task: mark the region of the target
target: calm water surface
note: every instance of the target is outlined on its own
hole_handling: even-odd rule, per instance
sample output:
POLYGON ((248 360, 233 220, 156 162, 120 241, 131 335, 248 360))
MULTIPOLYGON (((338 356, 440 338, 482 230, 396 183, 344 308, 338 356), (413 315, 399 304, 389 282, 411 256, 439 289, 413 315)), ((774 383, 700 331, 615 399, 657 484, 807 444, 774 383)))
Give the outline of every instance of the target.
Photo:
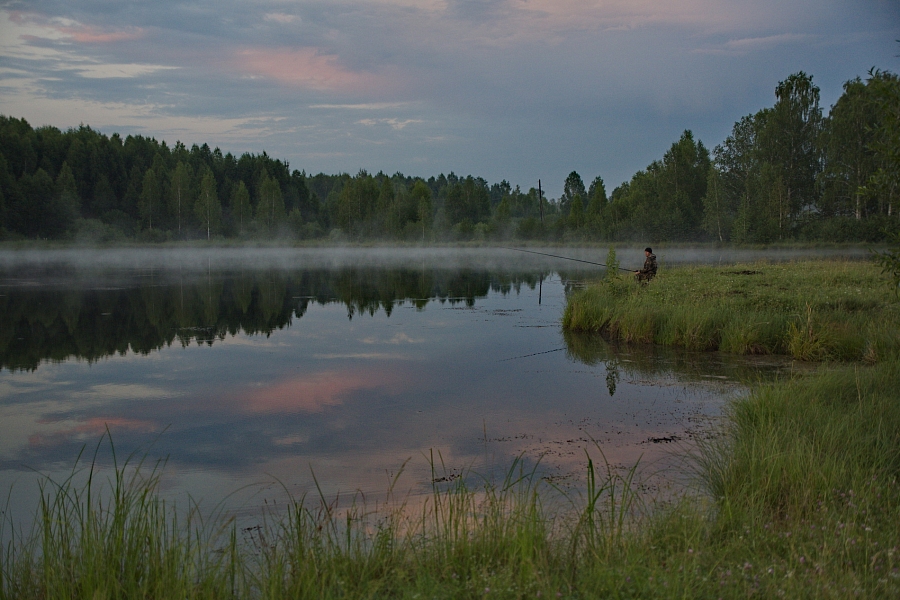
MULTIPOLYGON (((521 454, 529 466, 540 459, 539 474, 555 484, 577 486, 585 464, 585 449, 598 456, 594 441, 613 464, 628 468, 640 459, 650 488, 678 480, 678 462, 694 437, 710 430, 729 398, 744 391, 741 381, 790 368, 776 361, 754 361, 715 354, 676 353, 655 348, 616 349, 596 337, 565 334, 559 323, 568 290, 603 272, 548 258, 506 252, 357 250, 228 250, 5 253, 0 260, 0 491, 9 492, 11 514, 28 514, 35 506, 37 473, 59 478, 70 472, 81 449, 91 455, 105 431, 110 431, 119 461, 130 452, 168 458, 162 492, 249 510, 287 494, 314 492, 313 472, 325 495, 350 492, 383 493, 395 473, 406 463, 401 485, 413 493, 431 490, 432 481, 472 473, 497 477, 521 454)), ((620 252, 623 264, 641 264, 640 251, 620 252)), ((606 252, 581 251, 577 256, 603 262, 606 252)), ((109 444, 102 445, 98 463, 110 464, 109 444)))

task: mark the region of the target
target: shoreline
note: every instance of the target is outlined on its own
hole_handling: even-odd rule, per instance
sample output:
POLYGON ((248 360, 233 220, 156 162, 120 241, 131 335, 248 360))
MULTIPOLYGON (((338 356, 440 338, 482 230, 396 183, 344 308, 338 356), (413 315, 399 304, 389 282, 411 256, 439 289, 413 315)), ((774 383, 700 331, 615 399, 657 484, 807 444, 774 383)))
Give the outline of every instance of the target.
POLYGON ((464 477, 436 486, 422 509, 410 516, 386 504, 380 513, 364 505, 333 511, 324 499, 294 499, 285 518, 239 533, 225 524, 176 523, 155 495, 155 478, 121 479, 121 502, 105 509, 83 502, 85 494, 64 486, 48 494, 42 527, 19 545, 3 548, 0 597, 106 594, 115 588, 123 596, 240 597, 608 597, 888 597, 900 593, 900 350, 898 301, 873 264, 825 261, 667 269, 647 287, 625 280, 597 283, 570 296, 567 330, 577 316, 584 329, 636 342, 705 349, 713 339, 720 347, 735 323, 755 325, 739 331, 762 331, 756 340, 733 346, 736 354, 788 353, 816 367, 756 386, 749 396, 731 402, 724 435, 701 441, 696 458, 697 479, 710 499, 688 495, 655 511, 641 508, 634 471, 617 471, 595 450, 586 456, 586 489, 563 514, 548 511, 544 493, 518 460, 502 482, 468 486, 464 477), (766 314, 768 329, 757 326, 766 314))

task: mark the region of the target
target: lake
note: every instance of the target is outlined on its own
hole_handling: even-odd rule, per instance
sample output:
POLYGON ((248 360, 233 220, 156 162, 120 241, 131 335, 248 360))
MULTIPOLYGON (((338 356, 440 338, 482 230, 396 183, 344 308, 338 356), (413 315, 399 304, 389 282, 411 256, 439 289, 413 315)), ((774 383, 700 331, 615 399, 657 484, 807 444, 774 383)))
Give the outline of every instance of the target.
MULTIPOLYGON (((71 472, 81 451, 89 465, 96 449, 99 468, 109 467, 114 454, 102 436, 109 431, 119 463, 131 454, 166 460, 161 493, 249 514, 290 494, 383 494, 401 468, 400 488, 414 496, 458 477, 501 477, 516 458, 560 489, 578 489, 586 465, 585 450, 621 469, 642 464, 641 484, 652 496, 685 484, 683 459, 697 437, 713 433, 729 398, 745 392, 745 381, 777 376, 792 367, 783 360, 673 351, 652 347, 615 348, 597 337, 564 333, 559 324, 568 291, 603 273, 601 267, 502 249, 132 249, 0 252, 0 489, 9 495, 8 513, 25 521, 36 505, 38 473, 59 479, 71 472)), ((767 257, 700 250, 660 256, 661 268, 681 262, 729 262, 767 257)), ((604 262, 605 249, 536 250, 604 262)), ((618 252, 622 265, 641 265, 644 253, 634 248, 618 252)))

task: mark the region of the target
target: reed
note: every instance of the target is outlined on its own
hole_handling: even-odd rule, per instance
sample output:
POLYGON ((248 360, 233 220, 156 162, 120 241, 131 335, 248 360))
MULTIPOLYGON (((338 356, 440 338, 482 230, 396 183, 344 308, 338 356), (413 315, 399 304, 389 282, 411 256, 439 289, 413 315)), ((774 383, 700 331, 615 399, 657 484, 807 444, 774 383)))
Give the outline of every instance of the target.
POLYGON ((898 369, 878 365, 858 378, 856 417, 847 425, 837 419, 855 400, 834 374, 808 379, 785 391, 765 390, 737 406, 731 442, 704 447, 698 466, 713 496, 687 497, 671 505, 644 506, 635 484, 636 466, 622 474, 606 462, 599 447, 585 455, 587 483, 582 493, 565 495, 542 482, 522 459, 515 461, 503 481, 489 483, 470 474, 449 483, 436 484, 424 503, 410 504, 405 496, 372 508, 358 498, 345 507, 333 500, 298 498, 284 512, 264 515, 250 538, 238 536, 236 524, 223 516, 201 519, 195 506, 186 520, 157 494, 159 470, 130 462, 117 467, 112 477, 101 482, 89 473, 86 483, 76 486, 73 479, 45 484, 35 530, 8 543, 0 556, 0 598, 491 598, 679 597, 744 598, 748 595, 802 597, 886 597, 900 593, 897 465, 897 409, 871 432, 871 418, 891 403, 883 385, 900 383, 898 369), (780 413, 801 413, 799 406, 823 391, 839 392, 815 417, 833 422, 822 431, 809 424, 792 439, 786 432, 798 424, 780 413), (798 406, 776 410, 787 399, 798 406), (845 448, 844 465, 835 443, 845 448))

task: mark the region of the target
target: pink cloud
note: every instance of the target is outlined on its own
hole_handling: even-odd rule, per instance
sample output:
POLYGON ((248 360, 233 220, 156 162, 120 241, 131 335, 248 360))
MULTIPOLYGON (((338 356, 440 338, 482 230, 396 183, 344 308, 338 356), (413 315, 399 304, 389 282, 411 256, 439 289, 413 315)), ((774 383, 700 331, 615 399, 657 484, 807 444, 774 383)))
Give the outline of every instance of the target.
POLYGON ((368 371, 354 370, 353 372, 339 371, 327 371, 287 380, 255 390, 236 398, 238 406, 246 411, 254 413, 305 412, 316 413, 324 411, 327 407, 340 405, 352 393, 361 391, 395 387, 402 381, 398 376, 378 371, 368 371))
POLYGON ((59 27, 58 30, 74 42, 90 44, 99 43, 108 43, 138 39, 144 35, 144 30, 140 28, 131 28, 121 31, 101 31, 96 28, 84 25, 76 27, 59 27))
POLYGON ((234 58, 234 66, 240 71, 248 75, 272 79, 284 84, 305 88, 320 90, 353 91, 363 89, 371 89, 381 82, 373 74, 351 71, 340 64, 337 56, 322 54, 315 48, 299 48, 297 49, 247 49, 237 52, 234 58))

